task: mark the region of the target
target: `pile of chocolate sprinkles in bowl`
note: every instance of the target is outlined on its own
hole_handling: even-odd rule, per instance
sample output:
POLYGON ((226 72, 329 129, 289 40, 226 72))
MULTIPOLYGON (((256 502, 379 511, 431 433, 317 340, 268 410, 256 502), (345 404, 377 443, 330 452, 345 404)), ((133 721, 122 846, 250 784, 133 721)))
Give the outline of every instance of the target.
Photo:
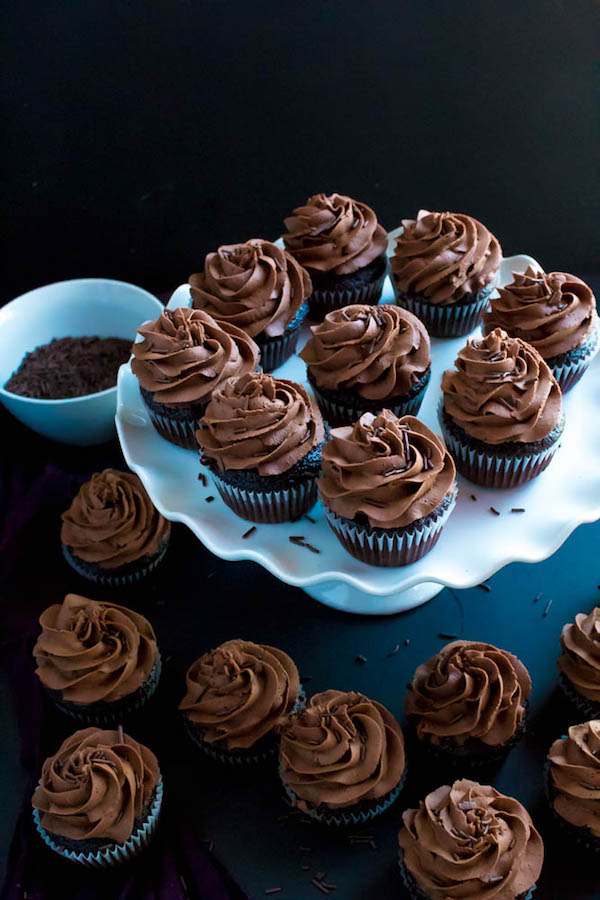
POLYGON ((118 368, 130 358, 131 341, 116 337, 103 338, 92 336, 58 338, 26 354, 19 367, 11 376, 4 386, 6 390, 18 395, 39 399, 64 399, 92 394, 116 386, 118 368))

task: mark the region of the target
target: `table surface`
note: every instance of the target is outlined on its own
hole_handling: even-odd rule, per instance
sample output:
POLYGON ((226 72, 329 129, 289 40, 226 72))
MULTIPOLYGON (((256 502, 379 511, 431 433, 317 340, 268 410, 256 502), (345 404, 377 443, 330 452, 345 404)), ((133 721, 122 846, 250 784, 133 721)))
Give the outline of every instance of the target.
MULTIPOLYGON (((310 880, 319 871, 338 887, 333 896, 350 900, 406 895, 396 868, 396 838, 402 811, 443 782, 444 773, 416 753, 409 760, 408 784, 394 807, 364 830, 374 836, 374 846, 351 844, 346 834, 289 816, 276 776, 268 770, 223 768, 201 757, 182 732, 176 706, 183 694, 185 669, 197 656, 233 636, 280 646, 294 658, 309 693, 331 688, 360 691, 385 704, 402 722, 405 688, 416 666, 442 647, 445 634, 491 642, 516 654, 527 666, 534 681, 527 734, 491 781, 498 789, 524 802, 545 840, 546 861, 536 895, 541 900, 599 900, 599 871, 585 855, 567 850, 554 829, 544 796, 542 775, 546 749, 576 718, 557 687, 556 665, 561 627, 579 611, 590 611, 600 600, 599 542, 600 523, 579 527, 555 555, 538 565, 512 564, 490 579, 489 590, 444 591, 421 608, 390 618, 351 617, 325 608, 299 590, 280 583, 252 562, 225 563, 205 550, 183 526, 174 526, 170 551, 155 576, 137 589, 110 592, 110 598, 145 613, 155 628, 165 665, 156 697, 133 734, 157 751, 171 801, 195 816, 206 839, 215 843, 213 852, 251 898, 262 897, 269 888, 281 887, 278 897, 300 900, 321 896, 310 880)), ((65 449, 36 438, 1 412, 0 425, 12 437, 2 458, 3 504, 18 518, 21 498, 39 492, 36 516, 17 524, 20 538, 2 559, 2 619, 26 630, 32 624, 20 607, 41 610, 71 591, 101 599, 99 592, 69 569, 59 551, 59 516, 77 485, 94 471, 110 464, 125 467, 116 444, 88 450, 65 449)), ((24 791, 25 776, 18 763, 19 742, 7 676, 3 676, 0 687, 3 746, 0 786, 5 808, 0 824, 2 865, 24 791)), ((51 709, 45 748, 49 753, 70 730, 67 721, 51 709)))

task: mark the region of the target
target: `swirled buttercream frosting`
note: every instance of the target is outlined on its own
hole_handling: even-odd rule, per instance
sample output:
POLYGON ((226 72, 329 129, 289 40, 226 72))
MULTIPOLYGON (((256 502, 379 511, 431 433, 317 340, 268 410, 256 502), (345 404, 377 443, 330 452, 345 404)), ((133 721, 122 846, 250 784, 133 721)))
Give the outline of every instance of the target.
POLYGON ((380 704, 359 693, 329 690, 312 697, 305 708, 293 716, 281 733, 280 756, 281 778, 297 799, 300 808, 324 806, 333 809, 340 809, 364 801, 372 801, 383 797, 397 786, 403 775, 405 764, 404 742, 401 728, 392 715, 380 704))
POLYGON ((551 792, 554 809, 565 820, 576 827, 589 829, 595 837, 600 838, 600 720, 593 720, 568 728, 568 735, 555 741, 552 745, 548 754, 548 759, 550 766, 551 792))
POLYGON ((186 676, 187 692, 179 706, 190 722, 201 734, 202 740, 210 744, 218 743, 230 750, 250 748, 263 737, 281 726, 296 704, 299 692, 299 676, 296 666, 287 654, 276 648, 239 639, 234 639, 203 655, 190 668, 186 676))
POLYGON ((390 304, 375 306, 356 304, 329 312, 323 322, 311 328, 312 335, 300 355, 306 363, 317 385, 326 389, 349 388, 368 400, 382 400, 407 394, 422 377, 430 366, 430 339, 425 327, 418 318, 409 312, 390 304))
POLYGON ((319 490, 324 504, 338 516, 354 520, 359 513, 372 527, 388 529, 402 527, 430 514, 454 490, 455 466, 441 439, 416 418, 407 415, 400 419, 385 409, 376 416, 366 412, 355 425, 333 429, 323 449, 322 476, 319 480, 319 490))
POLYGON ((560 640, 562 653, 558 661, 559 669, 581 695, 594 702, 600 703, 600 607, 596 607, 590 614, 580 613, 576 615, 574 622, 566 624, 563 628, 560 640))
POLYGON ((498 327, 481 339, 469 339, 465 347, 460 350, 453 369, 445 371, 442 380, 444 410, 467 434, 488 444, 511 442, 526 443, 541 440, 553 431, 561 419, 562 397, 560 389, 550 369, 538 352, 519 338, 510 337, 498 327))

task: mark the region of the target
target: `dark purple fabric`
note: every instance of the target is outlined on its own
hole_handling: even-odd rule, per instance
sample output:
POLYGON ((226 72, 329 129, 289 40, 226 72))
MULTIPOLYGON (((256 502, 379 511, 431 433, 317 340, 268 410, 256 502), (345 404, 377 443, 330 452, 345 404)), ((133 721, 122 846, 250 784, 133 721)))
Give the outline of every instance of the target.
POLYGON ((10 852, 7 875, 1 896, 7 900, 52 900, 105 900, 116 897, 131 900, 179 900, 198 898, 213 900, 241 900, 245 897, 209 849, 210 836, 201 833, 201 819, 186 795, 186 784, 178 782, 176 759, 171 748, 178 741, 172 697, 162 710, 156 708, 147 727, 148 743, 157 754, 163 771, 165 794, 160 826, 152 846, 136 861, 107 873, 91 871, 63 860, 44 846, 33 826, 30 798, 44 758, 56 749, 66 735, 77 729, 45 699, 36 676, 31 652, 38 630, 38 616, 47 605, 60 601, 69 589, 85 593, 85 586, 74 578, 61 556, 59 536, 60 513, 68 506, 77 488, 92 472, 110 465, 126 469, 116 443, 90 449, 60 447, 47 442, 16 424, 3 409, 0 413, 0 430, 12 440, 4 440, 0 472, 0 625, 2 658, 13 690, 20 734, 21 763, 30 778, 10 852))

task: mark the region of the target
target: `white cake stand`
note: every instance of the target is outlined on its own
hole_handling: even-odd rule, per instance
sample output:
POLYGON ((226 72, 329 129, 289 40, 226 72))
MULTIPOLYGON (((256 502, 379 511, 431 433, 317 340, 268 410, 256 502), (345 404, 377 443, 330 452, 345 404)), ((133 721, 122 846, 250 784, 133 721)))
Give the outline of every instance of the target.
MULTIPOLYGON (((294 524, 259 525, 248 539, 241 538, 251 525, 238 517, 223 503, 206 470, 208 485, 205 489, 197 478, 200 468, 197 454, 170 444, 154 432, 129 363, 119 370, 116 425, 125 461, 140 477, 157 509, 170 520, 184 522, 210 551, 227 560, 253 560, 286 583, 300 587, 316 599, 333 608, 359 614, 392 614, 418 606, 436 595, 443 587, 466 588, 482 582, 512 561, 539 562, 554 553, 579 524, 600 519, 600 360, 597 356, 585 377, 565 398, 566 425, 561 444, 549 468, 533 482, 520 488, 503 491, 480 488, 459 477, 459 499, 437 545, 426 557, 407 567, 377 568, 355 560, 343 549, 329 528, 320 503, 309 513, 315 524, 304 519, 294 524), (320 551, 317 555, 289 541, 290 536, 301 534, 320 551), (525 508, 525 513, 512 513, 511 508, 525 508), (499 511, 499 517, 490 512, 490 506, 499 511)), ((439 431, 436 412, 440 396, 440 382, 443 371, 451 366, 466 337, 448 340, 432 339, 432 376, 419 416, 434 431, 439 431)), ((538 265, 529 256, 519 255, 503 260, 499 280, 501 285, 512 281, 512 272, 524 272, 528 264, 538 265)), ((296 355, 276 372, 279 376, 306 383, 305 366, 296 355)), ((172 308, 190 304, 188 285, 180 286, 167 305, 172 308)), ((382 303, 394 300, 389 278, 384 285, 382 303)))

